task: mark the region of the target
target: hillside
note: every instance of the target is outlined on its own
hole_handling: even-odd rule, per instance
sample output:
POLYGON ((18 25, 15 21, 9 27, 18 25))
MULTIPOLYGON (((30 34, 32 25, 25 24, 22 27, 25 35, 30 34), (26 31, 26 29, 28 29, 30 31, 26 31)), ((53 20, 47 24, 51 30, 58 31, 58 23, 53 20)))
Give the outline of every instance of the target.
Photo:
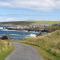
POLYGON ((0 22, 0 24, 9 24, 20 25, 28 25, 34 22, 24 21, 13 21, 11 22, 0 22))
POLYGON ((35 23, 38 24, 59 24, 60 22, 60 21, 34 21, 34 25, 35 23))
POLYGON ((0 22, 0 24, 11 24, 20 25, 24 25, 35 24, 59 24, 60 22, 60 21, 14 21, 10 22, 0 22))
POLYGON ((45 59, 46 60, 60 60, 60 30, 57 30, 57 31, 50 33, 49 34, 45 36, 41 36, 34 38, 29 38, 23 41, 23 43, 28 44, 34 46, 36 46, 39 52, 40 54, 41 52, 41 54, 45 59))

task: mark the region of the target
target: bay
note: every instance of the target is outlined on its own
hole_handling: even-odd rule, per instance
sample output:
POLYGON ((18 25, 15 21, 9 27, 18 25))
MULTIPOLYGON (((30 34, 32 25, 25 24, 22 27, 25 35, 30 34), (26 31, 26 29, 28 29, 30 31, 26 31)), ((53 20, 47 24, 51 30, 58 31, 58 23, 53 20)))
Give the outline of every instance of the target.
POLYGON ((32 37, 29 35, 33 34, 35 35, 39 32, 33 32, 35 31, 31 32, 19 31, 14 31, 10 30, 12 31, 6 30, 0 30, 0 38, 2 36, 6 36, 10 39, 15 40, 22 40, 26 38, 27 37, 32 37))

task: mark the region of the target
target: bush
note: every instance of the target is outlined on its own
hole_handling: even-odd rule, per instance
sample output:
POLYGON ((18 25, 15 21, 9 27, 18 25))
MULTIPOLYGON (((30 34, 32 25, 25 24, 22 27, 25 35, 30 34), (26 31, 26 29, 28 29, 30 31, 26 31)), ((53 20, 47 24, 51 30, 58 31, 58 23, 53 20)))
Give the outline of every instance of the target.
POLYGON ((8 39, 8 37, 6 36, 2 36, 1 39, 4 40, 8 39))

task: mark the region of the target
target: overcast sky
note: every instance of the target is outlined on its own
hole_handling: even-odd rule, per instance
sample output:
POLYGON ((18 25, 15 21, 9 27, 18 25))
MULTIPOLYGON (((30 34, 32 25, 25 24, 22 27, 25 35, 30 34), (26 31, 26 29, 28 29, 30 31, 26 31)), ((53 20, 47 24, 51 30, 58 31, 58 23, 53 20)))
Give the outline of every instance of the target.
POLYGON ((0 0, 0 22, 5 21, 30 21, 34 20, 32 21, 41 20, 45 20, 43 21, 48 20, 46 21, 52 20, 50 21, 54 20, 52 21, 56 20, 54 21, 60 21, 60 0, 0 0))

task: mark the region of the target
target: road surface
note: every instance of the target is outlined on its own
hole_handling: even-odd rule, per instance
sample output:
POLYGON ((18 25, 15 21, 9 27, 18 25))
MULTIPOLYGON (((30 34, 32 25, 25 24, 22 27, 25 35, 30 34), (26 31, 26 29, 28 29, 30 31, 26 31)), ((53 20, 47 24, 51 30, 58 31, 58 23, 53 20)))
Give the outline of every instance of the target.
POLYGON ((27 46, 20 43, 16 43, 13 45, 17 48, 4 60, 43 60, 41 56, 38 55, 40 54, 38 54, 36 49, 30 46, 27 46))

